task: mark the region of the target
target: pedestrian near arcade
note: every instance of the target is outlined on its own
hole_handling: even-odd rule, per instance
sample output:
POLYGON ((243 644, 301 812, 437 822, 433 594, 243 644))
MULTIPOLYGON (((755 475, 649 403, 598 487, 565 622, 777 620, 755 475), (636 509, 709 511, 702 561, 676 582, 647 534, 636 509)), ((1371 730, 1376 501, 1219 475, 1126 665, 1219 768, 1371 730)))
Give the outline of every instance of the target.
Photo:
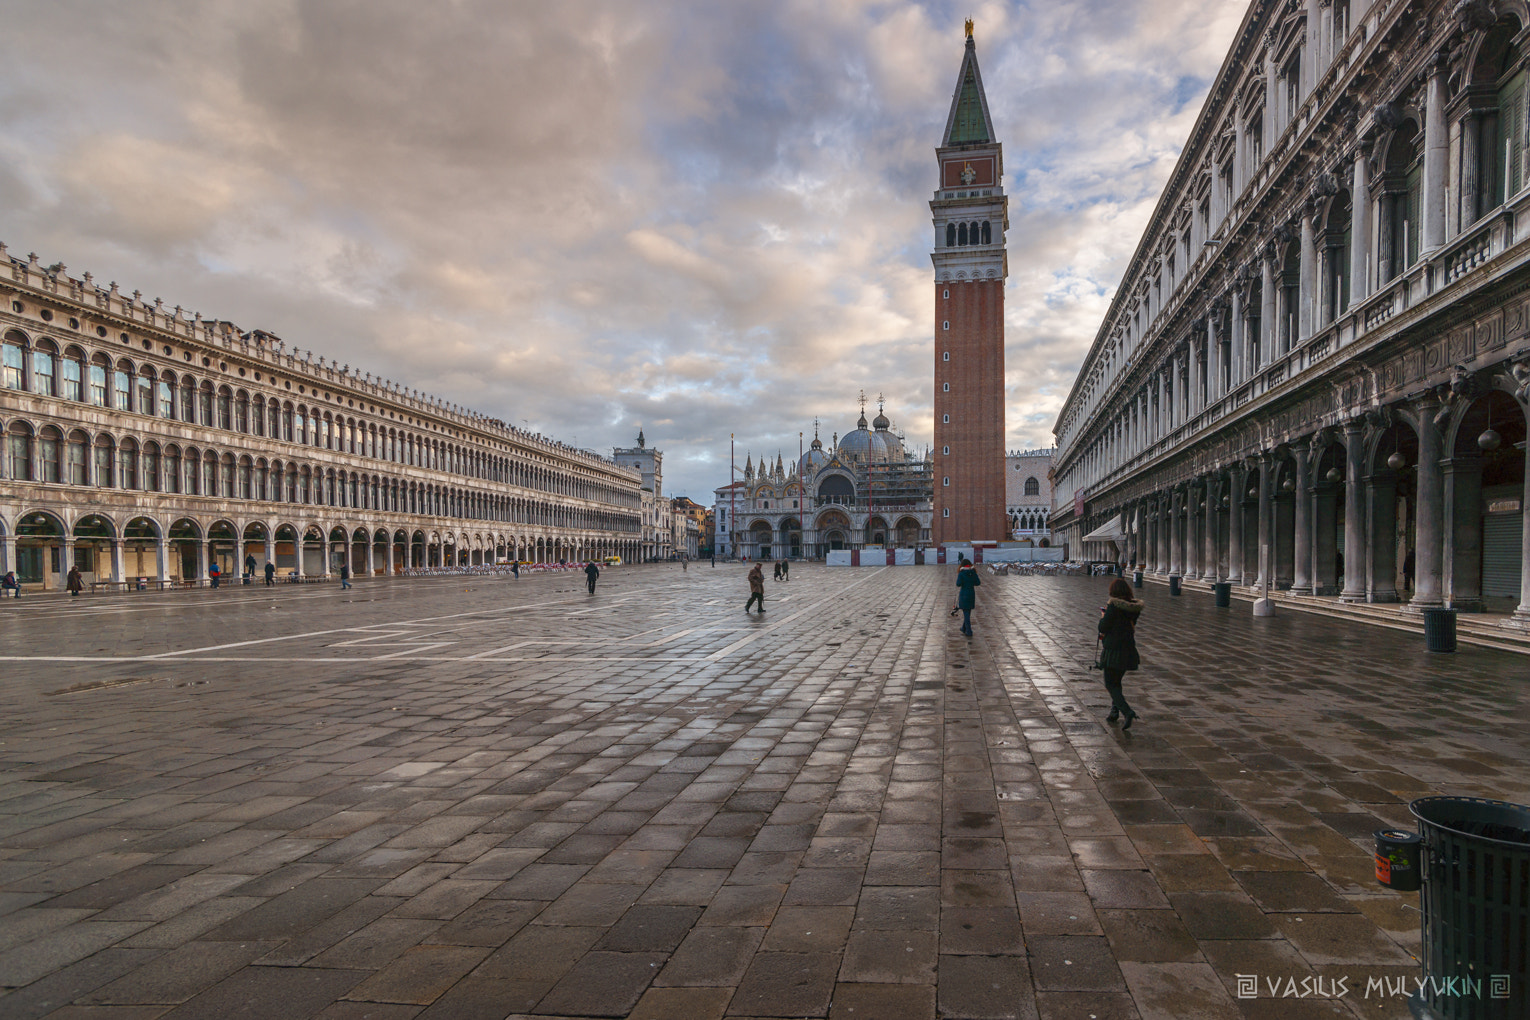
POLYGON ((969 637, 973 636, 971 625, 971 613, 975 607, 975 588, 981 584, 980 577, 974 566, 963 557, 957 573, 956 582, 958 590, 958 608, 963 612, 962 633, 969 637))
POLYGON ((72 597, 77 597, 83 589, 83 577, 78 565, 72 565, 68 573, 66 581, 66 586, 72 597))
POLYGON ((782 574, 782 564, 778 561, 773 564, 773 579, 778 582, 781 580, 782 574))
POLYGON ((273 586, 276 569, 274 562, 268 560, 265 564, 264 570, 266 586, 273 586))
POLYGON ((1122 683, 1125 673, 1139 669, 1140 660, 1134 637, 1136 623, 1144 606, 1143 602, 1134 598, 1131 586, 1126 580, 1118 578, 1110 583, 1107 605, 1102 608, 1098 629, 1101 641, 1100 664, 1103 671, 1105 686, 1112 700, 1112 707, 1107 717, 1107 723, 1124 717, 1121 730, 1129 730, 1137 715, 1124 698, 1122 683))
POLYGON ((746 614, 752 605, 758 605, 758 611, 761 615, 765 612, 763 604, 764 589, 763 578, 763 567, 757 562, 753 566, 748 575, 748 579, 751 593, 745 607, 746 614))
POLYGON ((517 559, 512 562, 512 573, 515 579, 519 579, 519 560, 517 559))
POLYGON ((350 589, 352 586, 350 579, 350 569, 348 563, 342 562, 340 566, 340 570, 339 574, 341 582, 342 590, 350 589))
POLYGON ((789 560, 783 560, 781 563, 781 579, 784 581, 789 581, 789 560))
POLYGON ((21 597, 21 588, 14 571, 8 571, 0 581, 0 590, 12 593, 12 597, 17 598, 21 597))
POLYGON ((244 562, 246 578, 253 579, 257 568, 257 564, 253 554, 248 554, 244 562))
POLYGON ((600 573, 599 569, 593 561, 588 561, 585 570, 587 579, 588 593, 594 595, 596 588, 596 581, 600 573))
POLYGON ((212 589, 218 589, 221 575, 221 569, 217 563, 213 562, 209 567, 208 572, 212 589))

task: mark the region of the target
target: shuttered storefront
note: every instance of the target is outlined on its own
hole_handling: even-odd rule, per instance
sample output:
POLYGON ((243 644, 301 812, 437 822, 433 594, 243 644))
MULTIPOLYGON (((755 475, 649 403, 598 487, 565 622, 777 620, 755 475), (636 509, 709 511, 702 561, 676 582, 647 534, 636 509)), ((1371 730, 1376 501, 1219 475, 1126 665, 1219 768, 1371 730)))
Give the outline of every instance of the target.
POLYGON ((1482 589, 1484 597, 1500 597, 1519 598, 1522 566, 1522 513, 1485 514, 1483 530, 1483 560, 1482 589))

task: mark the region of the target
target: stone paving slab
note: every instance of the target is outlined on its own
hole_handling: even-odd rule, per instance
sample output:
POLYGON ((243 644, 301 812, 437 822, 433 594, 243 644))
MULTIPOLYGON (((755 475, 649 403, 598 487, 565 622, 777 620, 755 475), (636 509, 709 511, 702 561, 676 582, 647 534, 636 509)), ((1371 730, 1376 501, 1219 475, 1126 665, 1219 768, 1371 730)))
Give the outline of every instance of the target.
POLYGON ((1090 664, 1105 579, 985 577, 970 641, 947 614, 953 581, 948 568, 800 569, 768 590, 767 614, 745 616, 742 566, 607 570, 593 598, 569 577, 364 580, 353 590, 233 588, 137 597, 7 603, 0 622, 10 670, 0 694, 0 1016, 17 1017, 547 1018, 1116 1018, 1409 1016, 1402 997, 1365 995, 1367 980, 1417 976, 1418 900, 1375 885, 1368 849, 1372 829, 1411 825, 1407 801, 1430 792, 1530 801, 1530 659, 1485 648, 1432 656, 1414 639, 1294 612, 1262 620, 1151 586, 1138 636, 1145 667, 1126 684, 1141 717, 1129 733, 1104 722, 1107 699, 1090 664), (1297 999, 1281 993, 1304 980, 1348 993, 1297 999), (1260 979, 1257 997, 1240 998, 1240 974, 1260 979))

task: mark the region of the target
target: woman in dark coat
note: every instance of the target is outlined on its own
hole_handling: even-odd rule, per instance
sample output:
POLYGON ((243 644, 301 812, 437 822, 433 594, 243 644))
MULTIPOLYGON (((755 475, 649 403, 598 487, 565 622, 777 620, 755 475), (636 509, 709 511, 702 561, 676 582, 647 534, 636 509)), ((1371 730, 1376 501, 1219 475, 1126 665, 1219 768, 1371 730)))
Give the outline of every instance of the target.
POLYGON ((958 589, 958 607, 963 613, 962 633, 970 638, 973 634, 970 615, 975 606, 975 588, 981 584, 980 578, 974 566, 963 558, 957 573, 956 582, 958 589))
POLYGON ((1119 578, 1111 582, 1107 605, 1103 608, 1098 630, 1102 643, 1100 662, 1103 669, 1105 686, 1111 697, 1113 707, 1107 717, 1109 723, 1124 715, 1123 731, 1130 728, 1137 715, 1124 698, 1122 683, 1125 672, 1137 670, 1141 664, 1134 638, 1135 624, 1143 608, 1143 602, 1134 599, 1131 585, 1123 579, 1119 578))

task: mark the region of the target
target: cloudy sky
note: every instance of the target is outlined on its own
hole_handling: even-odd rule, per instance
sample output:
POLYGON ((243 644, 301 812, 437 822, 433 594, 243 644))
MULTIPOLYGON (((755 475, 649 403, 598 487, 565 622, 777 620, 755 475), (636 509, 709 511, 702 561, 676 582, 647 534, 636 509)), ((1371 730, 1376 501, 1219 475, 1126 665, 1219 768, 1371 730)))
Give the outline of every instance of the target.
POLYGON ((1050 0, 952 3, 893 0, 558 0, 142 0, 129 4, 53 0, 9 7, 0 36, 0 237, 10 248, 249 329, 265 328, 295 345, 594 450, 632 442, 639 426, 666 455, 666 490, 703 500, 728 477, 729 433, 737 433, 739 455, 796 451, 798 433, 822 417, 824 439, 854 426, 857 392, 886 393, 888 413, 914 448, 930 442, 933 358, 930 199, 936 179, 934 157, 962 55, 962 19, 972 15, 989 103, 1005 153, 1010 209, 1007 360, 1009 446, 1050 446, 1052 422, 1245 8, 1240 0, 1050 0))

